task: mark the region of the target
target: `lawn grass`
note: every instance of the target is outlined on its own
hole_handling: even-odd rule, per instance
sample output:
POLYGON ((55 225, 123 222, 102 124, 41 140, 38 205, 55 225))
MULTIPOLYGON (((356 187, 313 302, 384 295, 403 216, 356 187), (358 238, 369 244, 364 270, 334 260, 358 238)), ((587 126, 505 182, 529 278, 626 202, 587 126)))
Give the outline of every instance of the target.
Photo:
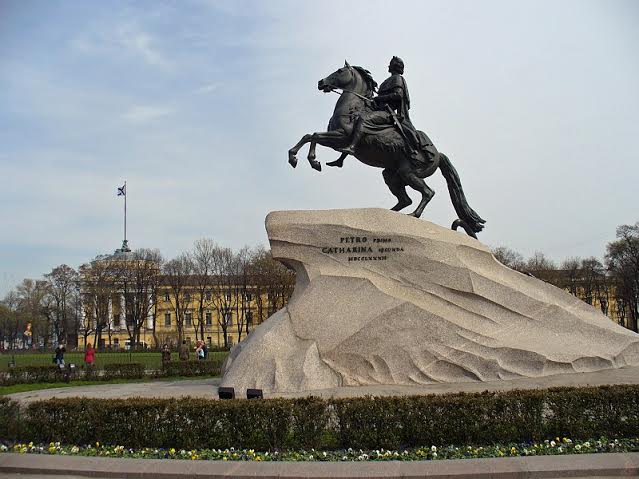
POLYGON ((94 385, 104 385, 130 383, 139 383, 165 381, 176 381, 195 380, 210 379, 210 377, 197 377, 175 376, 177 377, 159 378, 127 379, 115 379, 107 381, 102 381, 98 380, 92 381, 76 381, 52 383, 39 383, 19 384, 8 386, 0 386, 0 396, 31 391, 58 388, 64 388, 94 385))
MULTIPOLYGON (((161 353, 156 351, 148 352, 97 352, 95 356, 95 363, 98 368, 102 368, 105 364, 120 363, 127 363, 131 362, 144 364, 146 369, 159 369, 161 366, 161 353)), ((47 366, 53 364, 53 353, 43 353, 39 352, 27 353, 20 352, 14 355, 7 353, 0 354, 0 371, 6 371, 9 367, 9 363, 15 358, 15 367, 30 366, 47 366)), ((73 363, 77 365, 83 365, 84 361, 84 352, 66 352, 64 358, 67 364, 73 363)), ((223 351, 221 352, 209 352, 209 358, 214 359, 224 359, 229 352, 223 351)), ((178 360, 178 352, 172 353, 172 360, 178 360)), ((191 359, 197 359, 193 351, 191 351, 191 359)))

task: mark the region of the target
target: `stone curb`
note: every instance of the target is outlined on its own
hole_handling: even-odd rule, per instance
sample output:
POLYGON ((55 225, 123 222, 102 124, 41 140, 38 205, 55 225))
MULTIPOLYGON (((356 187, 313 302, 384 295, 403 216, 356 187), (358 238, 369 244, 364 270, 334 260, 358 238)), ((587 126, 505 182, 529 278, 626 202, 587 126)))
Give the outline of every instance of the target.
POLYGON ((100 457, 58 456, 4 453, 0 455, 0 472, 5 473, 63 475, 109 478, 128 478, 143 479, 152 478, 167 479, 191 477, 211 479, 233 478, 294 479, 404 478, 409 479, 425 478, 436 479, 493 479, 510 478, 543 479, 573 477, 639 477, 639 453, 612 453, 554 456, 520 457, 431 461, 402 461, 349 463, 321 462, 241 462, 106 458, 100 457))

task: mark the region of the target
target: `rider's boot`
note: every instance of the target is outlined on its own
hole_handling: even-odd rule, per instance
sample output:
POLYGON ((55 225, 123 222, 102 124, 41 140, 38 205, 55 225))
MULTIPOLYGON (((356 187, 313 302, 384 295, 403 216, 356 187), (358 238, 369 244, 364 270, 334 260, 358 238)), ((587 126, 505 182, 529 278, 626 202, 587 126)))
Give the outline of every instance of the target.
POLYGON ((345 148, 339 149, 342 153, 353 155, 355 154, 355 149, 357 146, 363 135, 362 128, 362 121, 357 121, 354 126, 351 139, 351 143, 345 148))

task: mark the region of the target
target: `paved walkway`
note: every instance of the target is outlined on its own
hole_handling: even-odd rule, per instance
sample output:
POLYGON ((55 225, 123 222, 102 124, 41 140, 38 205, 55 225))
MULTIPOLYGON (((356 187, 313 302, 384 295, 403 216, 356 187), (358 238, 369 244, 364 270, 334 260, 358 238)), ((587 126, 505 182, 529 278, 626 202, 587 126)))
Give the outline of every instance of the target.
POLYGON ((0 457, 0 474, 25 474, 37 477, 44 475, 66 475, 70 477, 81 477, 116 478, 126 477, 162 479, 179 479, 188 477, 207 478, 277 478, 324 479, 377 478, 484 479, 521 478, 532 479, 565 478, 639 477, 639 453, 613 454, 590 454, 578 455, 430 461, 348 462, 341 463, 317 462, 288 463, 282 462, 237 462, 136 459, 113 459, 97 457, 75 457, 2 453, 0 457))
MULTIPOLYGON (((538 389, 565 386, 597 386, 613 384, 639 384, 639 367, 633 367, 587 373, 564 374, 539 378, 529 378, 506 381, 457 383, 453 384, 445 383, 419 386, 372 386, 344 387, 311 391, 304 393, 279 393, 277 397, 296 397, 307 395, 326 397, 349 397, 371 395, 383 396, 398 395, 441 394, 455 392, 504 391, 518 389, 538 389)), ((203 398, 217 399, 217 388, 220 382, 219 378, 172 381, 157 381, 141 383, 131 383, 96 385, 40 390, 13 394, 8 396, 24 404, 38 400, 72 397, 107 398, 153 397, 166 398, 189 396, 203 398)), ((237 397, 242 397, 242 391, 236 391, 237 397)), ((265 394, 265 397, 273 397, 276 395, 265 394)))

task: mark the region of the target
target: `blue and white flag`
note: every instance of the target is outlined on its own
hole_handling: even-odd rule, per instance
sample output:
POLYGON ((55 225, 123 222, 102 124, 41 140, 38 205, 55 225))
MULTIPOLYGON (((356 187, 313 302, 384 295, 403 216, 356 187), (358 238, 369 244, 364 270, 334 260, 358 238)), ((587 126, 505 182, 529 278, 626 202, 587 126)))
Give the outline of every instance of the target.
POLYGON ((126 184, 121 187, 118 187, 117 190, 117 196, 126 196, 126 184))

